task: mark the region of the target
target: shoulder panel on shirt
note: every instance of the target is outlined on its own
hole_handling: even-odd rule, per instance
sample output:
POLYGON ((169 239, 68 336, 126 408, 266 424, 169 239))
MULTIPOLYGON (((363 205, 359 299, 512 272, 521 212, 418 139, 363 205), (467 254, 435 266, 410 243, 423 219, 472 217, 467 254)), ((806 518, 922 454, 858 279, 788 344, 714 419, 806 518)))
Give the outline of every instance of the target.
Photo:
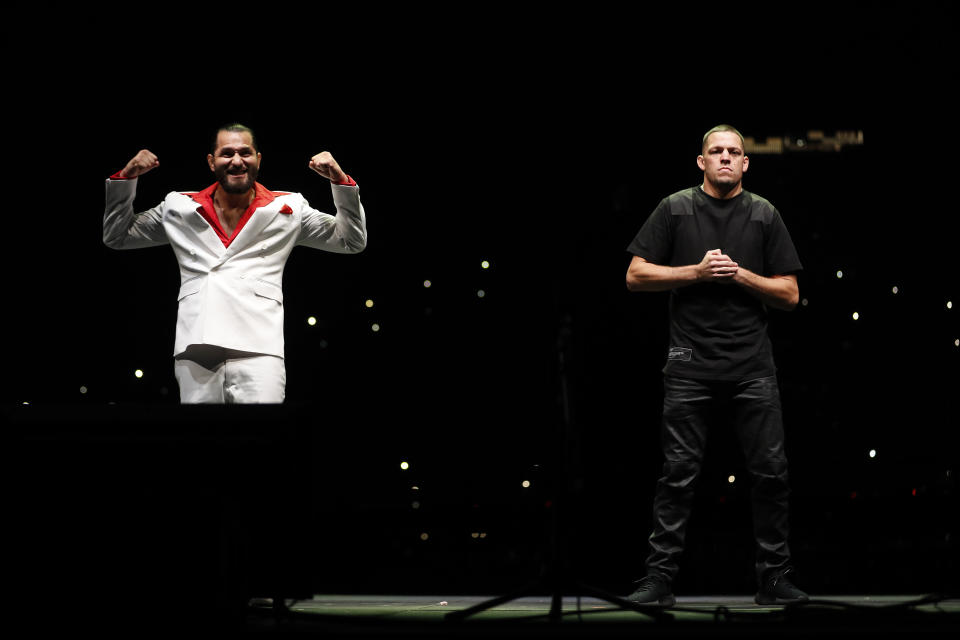
POLYGON ((693 215, 693 200, 694 194, 693 190, 699 187, 695 187, 682 190, 670 195, 665 199, 669 208, 671 215, 693 215))
POLYGON ((766 199, 750 192, 745 191, 744 195, 750 198, 748 205, 750 206, 750 221, 759 221, 766 225, 770 224, 773 220, 777 212, 776 208, 766 199))

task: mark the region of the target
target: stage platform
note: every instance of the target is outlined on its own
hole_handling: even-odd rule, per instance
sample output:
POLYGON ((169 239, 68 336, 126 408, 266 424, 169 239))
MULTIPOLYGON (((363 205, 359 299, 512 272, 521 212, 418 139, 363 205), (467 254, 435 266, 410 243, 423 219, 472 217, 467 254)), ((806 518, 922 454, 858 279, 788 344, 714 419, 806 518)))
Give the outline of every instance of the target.
POLYGON ((551 600, 550 596, 518 598, 458 621, 451 614, 490 600, 492 596, 420 595, 343 595, 327 594, 300 601, 287 601, 279 612, 266 599, 250 603, 243 629, 252 632, 296 631, 335 636, 374 637, 384 636, 447 637, 732 637, 797 637, 868 633, 872 636, 898 634, 927 637, 954 636, 960 631, 960 599, 927 595, 863 595, 823 596, 803 605, 767 607, 755 605, 751 595, 679 596, 675 608, 653 610, 653 615, 622 609, 596 598, 563 597, 560 619, 550 619, 551 600))
MULTIPOLYGON (((953 485, 917 507, 885 499, 833 503, 808 495, 804 521, 822 522, 830 537, 808 528, 797 548, 805 578, 797 583, 812 594, 835 593, 802 606, 764 608, 752 604, 749 550, 736 554, 750 534, 729 529, 729 516, 700 523, 711 536, 690 548, 688 582, 677 585, 678 605, 655 615, 621 608, 587 596, 568 579, 561 612, 551 617, 550 590, 542 586, 489 610, 458 619, 454 612, 467 610, 547 572, 553 549, 547 527, 558 521, 544 494, 484 493, 474 502, 472 484, 456 484, 457 470, 445 465, 419 477, 415 499, 407 475, 375 447, 361 448, 353 437, 359 428, 322 430, 305 409, 294 407, 145 407, 118 405, 69 409, 37 406, 0 407, 0 419, 14 445, 7 449, 14 484, 11 522, 15 523, 8 582, 11 614, 37 637, 89 631, 127 638, 199 630, 204 637, 223 630, 251 633, 298 632, 335 637, 700 637, 777 638, 860 634, 960 637, 960 601, 957 597, 953 485), (285 599, 279 608, 249 599, 275 594, 285 599), (446 483, 453 485, 430 496, 420 488, 446 483), (690 596, 729 589, 740 595, 690 596), (950 599, 925 596, 929 592, 950 593, 950 599), (491 531, 485 540, 469 532, 491 531)), ((625 532, 638 530, 634 508, 605 500, 577 521, 609 534, 603 544, 588 545, 591 538, 564 536, 563 574, 625 594, 631 562, 625 532)))

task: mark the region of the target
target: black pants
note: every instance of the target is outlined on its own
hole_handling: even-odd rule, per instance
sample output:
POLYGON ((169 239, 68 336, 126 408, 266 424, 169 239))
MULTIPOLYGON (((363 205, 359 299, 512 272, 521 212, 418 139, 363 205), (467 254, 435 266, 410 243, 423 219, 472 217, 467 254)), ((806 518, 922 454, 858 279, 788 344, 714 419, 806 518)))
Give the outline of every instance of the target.
POLYGON ((649 539, 651 552, 647 559, 647 572, 659 574, 672 581, 678 572, 677 560, 683 549, 686 530, 692 506, 695 485, 700 472, 709 424, 723 411, 729 411, 745 458, 752 485, 753 530, 757 545, 756 570, 758 582, 762 582, 769 574, 787 569, 790 562, 788 543, 788 484, 787 461, 784 451, 782 415, 776 376, 740 382, 709 382, 664 377, 664 404, 661 437, 665 460, 654 503, 654 530, 649 539))

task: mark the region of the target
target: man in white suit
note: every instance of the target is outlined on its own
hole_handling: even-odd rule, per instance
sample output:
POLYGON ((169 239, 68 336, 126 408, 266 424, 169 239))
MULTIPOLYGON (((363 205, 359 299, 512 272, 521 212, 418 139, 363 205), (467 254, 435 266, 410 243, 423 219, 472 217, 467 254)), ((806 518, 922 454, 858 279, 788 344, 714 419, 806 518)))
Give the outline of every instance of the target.
POLYGON ((133 205, 138 177, 159 166, 157 156, 143 149, 107 181, 103 234, 104 243, 111 248, 126 249, 171 244, 182 272, 175 346, 175 371, 183 403, 280 403, 285 396, 282 273, 293 246, 302 245, 340 253, 358 253, 366 244, 365 218, 356 183, 344 172, 329 152, 318 153, 309 161, 309 168, 330 180, 337 212, 334 216, 314 210, 299 193, 271 192, 256 181, 261 159, 252 130, 240 124, 220 128, 207 162, 217 181, 202 192, 169 193, 160 205, 136 215, 133 205))

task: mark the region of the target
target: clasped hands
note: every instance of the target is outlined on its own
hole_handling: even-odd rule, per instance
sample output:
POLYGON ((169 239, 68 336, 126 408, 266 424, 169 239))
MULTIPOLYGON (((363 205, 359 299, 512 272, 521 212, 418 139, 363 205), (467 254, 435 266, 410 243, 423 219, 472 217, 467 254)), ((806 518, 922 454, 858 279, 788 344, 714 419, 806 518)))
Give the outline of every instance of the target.
POLYGON ((712 282, 726 284, 732 283, 739 270, 739 265, 719 249, 715 249, 706 252, 702 261, 698 264, 698 268, 697 272, 699 281, 712 282))

